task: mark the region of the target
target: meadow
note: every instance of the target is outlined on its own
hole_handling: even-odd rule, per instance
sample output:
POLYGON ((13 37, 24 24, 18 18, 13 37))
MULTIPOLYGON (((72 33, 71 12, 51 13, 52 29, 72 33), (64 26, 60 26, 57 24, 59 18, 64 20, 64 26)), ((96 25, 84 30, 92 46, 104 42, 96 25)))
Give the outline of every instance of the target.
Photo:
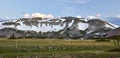
POLYGON ((112 40, 110 41, 103 41, 99 42, 95 40, 70 40, 60 39, 62 40, 58 39, 7 39, 3 38, 5 39, 0 39, 0 58, 120 58, 120 52, 106 52, 106 51, 115 47, 112 40))

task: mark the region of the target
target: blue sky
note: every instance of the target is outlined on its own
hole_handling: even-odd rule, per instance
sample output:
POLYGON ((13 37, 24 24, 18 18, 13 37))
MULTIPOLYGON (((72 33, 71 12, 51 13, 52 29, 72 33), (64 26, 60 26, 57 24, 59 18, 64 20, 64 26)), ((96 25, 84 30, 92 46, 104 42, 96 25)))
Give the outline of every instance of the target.
POLYGON ((32 13, 36 13, 51 14, 57 17, 58 16, 79 16, 77 15, 86 16, 99 14, 103 16, 114 16, 112 17, 117 16, 120 14, 120 0, 0 0, 0 17, 22 17, 23 13, 24 12, 32 14, 32 13))

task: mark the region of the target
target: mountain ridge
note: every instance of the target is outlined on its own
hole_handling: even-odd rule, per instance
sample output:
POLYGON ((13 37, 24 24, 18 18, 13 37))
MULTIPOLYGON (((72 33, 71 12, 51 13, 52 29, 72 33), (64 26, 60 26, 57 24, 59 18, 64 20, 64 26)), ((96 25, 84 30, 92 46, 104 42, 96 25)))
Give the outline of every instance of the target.
POLYGON ((58 38, 56 37, 61 38, 82 38, 99 37, 98 35, 105 35, 105 33, 109 30, 111 30, 117 28, 115 25, 115 27, 109 23, 100 19, 91 19, 87 21, 84 20, 80 18, 74 17, 68 16, 70 17, 64 17, 49 19, 37 18, 39 17, 35 18, 20 18, 20 19, 8 22, 1 22, 0 25, 1 26, 0 29, 0 37, 5 37, 9 38, 9 37, 13 35, 11 34, 15 34, 16 37, 32 37, 35 38, 33 37, 43 38, 41 37, 48 38, 58 38), (8 34, 10 35, 5 35, 8 34), (8 31, 10 32, 7 32, 8 31), (97 34, 97 37, 96 35, 97 34))

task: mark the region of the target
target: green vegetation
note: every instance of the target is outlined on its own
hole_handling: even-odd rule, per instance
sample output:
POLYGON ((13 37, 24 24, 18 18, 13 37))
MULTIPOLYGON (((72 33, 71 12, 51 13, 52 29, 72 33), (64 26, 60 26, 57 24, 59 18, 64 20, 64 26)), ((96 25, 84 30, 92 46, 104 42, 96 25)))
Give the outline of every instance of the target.
POLYGON ((105 39, 109 39, 113 40, 114 46, 114 48, 108 50, 108 52, 120 52, 120 36, 118 35, 114 36, 108 37, 105 39))
POLYGON ((119 48, 120 44, 120 36, 119 36, 115 35, 117 36, 112 36, 107 38, 107 39, 111 39, 114 40, 114 45, 118 46, 119 48))
POLYGON ((110 49, 114 47, 112 39, 111 41, 104 41, 99 42, 95 40, 68 40, 52 39, 0 39, 0 58, 18 58, 16 57, 21 58, 115 58, 120 57, 120 52, 105 52, 105 51, 110 49))

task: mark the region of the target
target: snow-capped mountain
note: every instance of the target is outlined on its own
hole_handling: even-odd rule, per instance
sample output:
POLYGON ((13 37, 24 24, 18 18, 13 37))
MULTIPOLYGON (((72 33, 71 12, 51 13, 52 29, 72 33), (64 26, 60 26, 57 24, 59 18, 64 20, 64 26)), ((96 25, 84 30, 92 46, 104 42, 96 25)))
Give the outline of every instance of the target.
POLYGON ((92 36, 104 35, 106 32, 112 29, 117 28, 117 27, 108 22, 104 21, 100 19, 91 19, 85 20, 80 18, 74 17, 63 17, 50 19, 42 18, 34 17, 36 18, 21 18, 17 20, 10 21, 4 22, 0 22, 0 37, 9 37, 14 34, 17 37, 31 37, 35 38, 33 37, 42 38, 88 38, 92 36))
MULTIPOLYGON (((15 20, 11 22, 12 21, 8 22, 1 22, 0 25, 1 26, 0 29, 10 27, 10 28, 14 28, 20 30, 29 31, 27 30, 31 31, 44 32, 52 32, 52 31, 56 32, 61 30, 65 28, 66 27, 67 28, 71 27, 75 20, 76 19, 71 17, 69 18, 73 18, 69 20, 68 18, 68 20, 61 18, 57 19, 59 18, 53 19, 48 19, 34 18, 24 18, 17 20, 15 20), (69 25, 66 25, 67 24, 69 25)), ((87 28, 88 24, 81 22, 78 24, 77 25, 82 28, 78 28, 81 30, 85 30, 87 28)))

